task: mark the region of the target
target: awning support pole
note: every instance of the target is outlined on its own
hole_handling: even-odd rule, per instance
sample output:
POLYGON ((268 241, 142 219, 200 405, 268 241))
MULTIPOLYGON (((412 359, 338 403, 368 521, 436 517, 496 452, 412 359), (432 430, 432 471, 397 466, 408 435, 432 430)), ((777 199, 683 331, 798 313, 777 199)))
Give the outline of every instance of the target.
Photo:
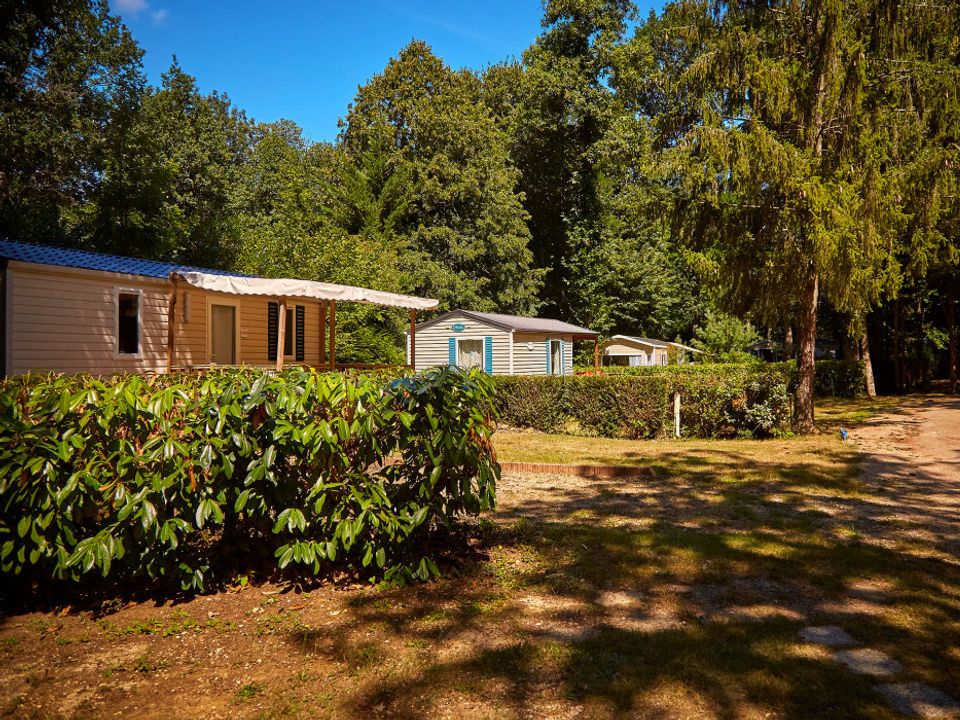
POLYGON ((410 369, 416 371, 415 351, 416 323, 416 309, 410 309, 410 340, 409 363, 410 369))
POLYGON ((330 370, 332 371, 336 369, 336 307, 337 303, 336 300, 331 300, 329 307, 330 339, 329 366, 330 370))
POLYGON ((327 301, 320 301, 318 306, 319 308, 319 340, 320 344, 319 353, 319 365, 322 366, 326 364, 326 325, 327 305, 327 301))
POLYGON ((175 355, 175 341, 176 329, 175 325, 176 315, 177 289, 177 283, 174 279, 169 303, 168 320, 167 347, 167 354, 166 373, 172 373, 175 355))
POLYGON ((599 371, 599 338, 595 338, 594 345, 594 369, 599 371))
POLYGON ((277 346, 276 371, 278 372, 283 369, 285 342, 286 326, 286 298, 279 298, 277 346))

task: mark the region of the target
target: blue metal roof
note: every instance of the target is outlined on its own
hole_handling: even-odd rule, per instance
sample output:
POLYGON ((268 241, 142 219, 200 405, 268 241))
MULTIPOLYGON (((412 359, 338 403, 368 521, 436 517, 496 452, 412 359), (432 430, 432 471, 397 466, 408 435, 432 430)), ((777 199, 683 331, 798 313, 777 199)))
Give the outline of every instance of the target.
POLYGON ((242 274, 220 270, 201 268, 179 264, 112 255, 95 252, 0 239, 0 258, 11 260, 55 266, 129 274, 155 278, 168 278, 172 272, 202 272, 226 276, 249 277, 242 274))

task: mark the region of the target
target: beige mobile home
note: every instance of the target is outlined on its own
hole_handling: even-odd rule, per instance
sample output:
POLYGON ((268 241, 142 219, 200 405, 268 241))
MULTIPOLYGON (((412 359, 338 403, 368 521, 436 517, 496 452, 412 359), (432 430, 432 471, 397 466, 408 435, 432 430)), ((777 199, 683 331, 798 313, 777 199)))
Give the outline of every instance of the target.
MULTIPOLYGON (((458 309, 446 313, 416 327, 413 364, 417 370, 435 366, 448 365, 466 368, 478 367, 492 374, 531 375, 573 375, 573 342, 579 340, 597 340, 599 333, 557 320, 516 316, 463 310, 458 309)), ((409 359, 411 344, 408 332, 407 346, 409 359)))
POLYGON ((347 286, 290 279, 270 279, 63 248, 0 240, 3 366, 3 375, 14 375, 30 371, 105 374, 120 372, 142 372, 230 365, 246 365, 280 368, 286 363, 336 368, 336 302, 360 302, 411 308, 411 325, 415 325, 415 310, 436 307, 436 301, 347 286))
POLYGON ((642 337, 619 335, 614 335, 605 341, 603 347, 605 365, 633 366, 647 366, 666 365, 670 363, 684 363, 689 355, 699 353, 700 351, 679 343, 656 340, 642 337))

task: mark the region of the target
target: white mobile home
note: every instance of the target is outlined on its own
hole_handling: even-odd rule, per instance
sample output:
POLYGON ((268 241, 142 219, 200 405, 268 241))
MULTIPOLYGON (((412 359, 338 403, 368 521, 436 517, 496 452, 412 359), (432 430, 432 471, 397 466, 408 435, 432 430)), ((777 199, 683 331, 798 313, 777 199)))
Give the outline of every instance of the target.
POLYGON ((336 368, 336 309, 338 300, 410 308, 412 319, 416 310, 436 307, 437 301, 347 286, 291 279, 270 279, 91 252, 0 240, 0 280, 2 375, 15 375, 30 371, 105 374, 240 365, 280 368, 286 363, 336 368))
POLYGON ((412 351, 409 332, 407 338, 408 361, 417 370, 444 365, 466 368, 478 367, 492 374, 529 375, 573 375, 573 343, 577 340, 596 340, 600 336, 594 331, 557 320, 516 316, 463 310, 458 309, 448 312, 417 326, 412 351))

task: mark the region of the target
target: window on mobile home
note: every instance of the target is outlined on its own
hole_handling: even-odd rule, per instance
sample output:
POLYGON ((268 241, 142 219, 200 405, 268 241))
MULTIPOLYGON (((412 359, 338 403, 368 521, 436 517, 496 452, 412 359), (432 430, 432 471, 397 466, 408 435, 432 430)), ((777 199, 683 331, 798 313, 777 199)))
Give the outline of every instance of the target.
POLYGON ((120 292, 118 296, 118 353, 123 354, 138 354, 140 341, 140 294, 120 292))

